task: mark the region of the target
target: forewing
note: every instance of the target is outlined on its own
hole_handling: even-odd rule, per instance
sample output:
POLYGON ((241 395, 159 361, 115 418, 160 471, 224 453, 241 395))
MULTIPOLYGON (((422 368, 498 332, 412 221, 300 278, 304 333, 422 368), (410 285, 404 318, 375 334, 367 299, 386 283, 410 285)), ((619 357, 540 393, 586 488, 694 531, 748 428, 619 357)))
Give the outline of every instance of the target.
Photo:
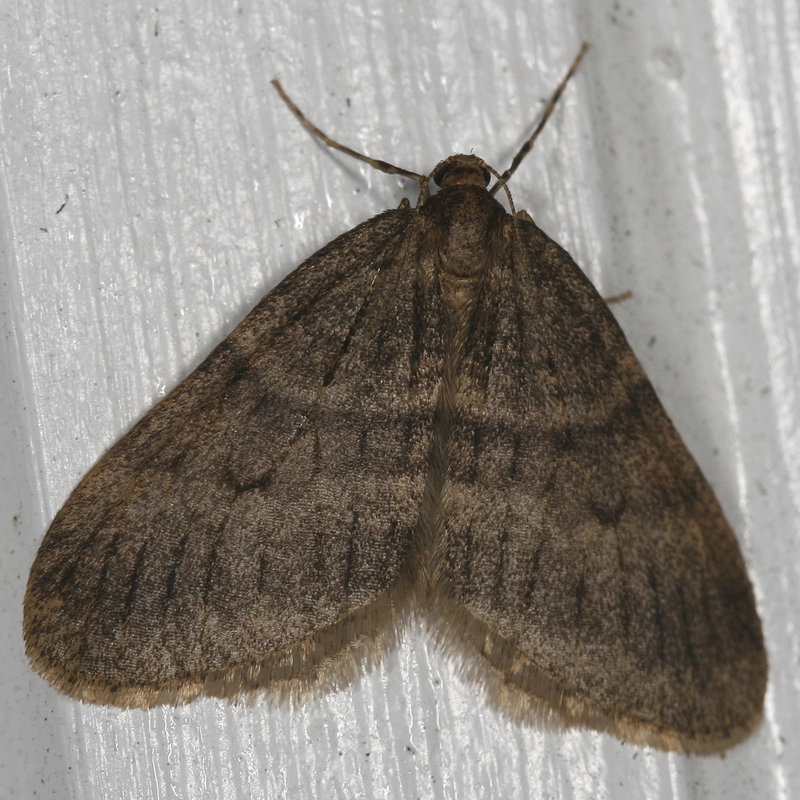
POLYGON ((59 688, 81 698, 130 706, 184 700, 202 692, 230 694, 267 684, 278 692, 344 677, 365 650, 380 647, 400 598, 408 550, 422 496, 441 359, 437 293, 415 254, 415 212, 402 209, 377 216, 326 246, 274 289, 192 375, 143 419, 87 474, 54 520, 32 568, 25 605, 25 643, 35 667, 59 688))
POLYGON ((520 716, 542 713, 539 697, 566 722, 580 722, 663 747, 710 750, 743 736, 761 714, 767 666, 753 596, 737 544, 712 492, 668 418, 611 313, 567 253, 531 223, 517 220, 517 236, 493 262, 468 325, 452 413, 452 430, 442 516, 444 531, 440 584, 441 602, 452 634, 441 634, 489 663, 497 701, 520 716))

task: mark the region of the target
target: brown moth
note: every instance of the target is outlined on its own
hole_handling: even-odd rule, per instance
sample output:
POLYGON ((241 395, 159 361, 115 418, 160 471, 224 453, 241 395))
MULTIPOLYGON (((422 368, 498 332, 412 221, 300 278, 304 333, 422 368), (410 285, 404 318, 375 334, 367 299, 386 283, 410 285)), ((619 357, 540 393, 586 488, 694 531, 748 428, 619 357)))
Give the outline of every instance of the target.
POLYGON ((24 639, 31 664, 58 689, 82 700, 132 707, 185 702, 199 695, 236 696, 262 689, 270 698, 296 697, 346 683, 395 643, 411 614, 422 614, 436 637, 501 708, 517 718, 585 725, 657 747, 702 752, 720 750, 745 736, 760 720, 767 670, 760 623, 739 547, 710 488, 678 435, 607 306, 570 257, 522 212, 508 214, 486 188, 493 174, 501 187, 525 155, 583 54, 584 46, 547 108, 542 121, 503 177, 475 156, 451 155, 427 177, 367 158, 324 137, 278 89, 303 124, 329 144, 386 171, 414 177, 421 185, 420 203, 384 212, 323 247, 271 291, 205 362, 114 446, 82 480, 48 530, 31 570, 24 607, 24 639), (442 190, 429 196, 430 177, 442 190))

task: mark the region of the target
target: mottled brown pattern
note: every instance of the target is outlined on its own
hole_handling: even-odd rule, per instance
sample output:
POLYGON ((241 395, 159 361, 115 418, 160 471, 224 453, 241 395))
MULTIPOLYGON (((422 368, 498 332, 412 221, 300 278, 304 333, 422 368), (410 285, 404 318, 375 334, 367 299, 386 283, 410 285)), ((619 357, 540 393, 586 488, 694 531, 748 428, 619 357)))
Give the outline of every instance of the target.
POLYGON ((745 734, 760 716, 767 672, 761 630, 739 549, 712 492, 668 418, 612 315, 568 254, 531 223, 518 218, 515 235, 496 247, 463 322, 464 338, 453 395, 446 478, 441 509, 441 595, 449 639, 458 637, 496 669, 495 689, 511 710, 531 710, 530 696, 549 696, 566 720, 581 721, 667 746, 707 749, 745 734))
POLYGON ((437 637, 512 716, 585 724, 657 746, 702 751, 721 749, 745 735, 759 720, 766 680, 766 660, 753 597, 738 547, 711 491, 669 420, 610 312, 569 256, 522 214, 512 217, 485 191, 486 165, 474 156, 459 156, 436 173, 444 188, 414 210, 405 205, 368 221, 322 249, 269 294, 197 370, 126 435, 87 475, 56 517, 33 564, 25 604, 25 640, 33 666, 59 689, 84 700, 134 706, 186 701, 199 694, 237 695, 260 687, 276 698, 345 683, 393 644, 411 610, 427 616, 437 637))

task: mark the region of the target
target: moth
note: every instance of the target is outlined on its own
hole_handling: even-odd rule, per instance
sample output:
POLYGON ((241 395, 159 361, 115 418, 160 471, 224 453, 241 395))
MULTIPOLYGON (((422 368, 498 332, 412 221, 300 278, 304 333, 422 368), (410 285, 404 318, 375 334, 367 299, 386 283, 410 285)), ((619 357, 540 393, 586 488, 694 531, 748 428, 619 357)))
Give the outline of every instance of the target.
POLYGON ((130 707, 186 702, 199 695, 238 696, 259 691, 272 699, 299 698, 347 683, 395 643, 412 614, 422 615, 434 636, 499 707, 515 718, 583 725, 663 748, 703 752, 723 749, 753 730, 761 715, 767 670, 761 627, 739 547, 713 493, 672 424, 606 304, 566 252, 514 206, 505 183, 532 145, 584 52, 584 46, 548 105, 538 128, 502 176, 475 155, 451 155, 425 177, 355 153, 321 134, 275 84, 301 123, 327 143, 383 170, 419 180, 420 200, 373 217, 322 248, 273 289, 193 373, 143 418, 88 473, 56 516, 32 565, 24 606, 24 639, 32 666, 56 688, 84 701, 130 707), (511 214, 492 195, 499 187, 507 193, 511 214))

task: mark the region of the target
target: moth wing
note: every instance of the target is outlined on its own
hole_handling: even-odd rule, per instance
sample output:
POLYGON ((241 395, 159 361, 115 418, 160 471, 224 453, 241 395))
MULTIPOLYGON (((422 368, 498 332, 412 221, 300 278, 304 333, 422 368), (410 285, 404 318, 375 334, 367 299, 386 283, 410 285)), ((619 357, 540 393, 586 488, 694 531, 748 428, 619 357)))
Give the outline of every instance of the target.
POLYGON ((53 521, 32 567, 25 603, 24 628, 27 651, 36 669, 59 689, 82 699, 128 706, 185 701, 201 693, 226 695, 270 685, 277 694, 345 679, 360 656, 375 654, 392 634, 392 619, 407 590, 406 560, 422 497, 441 356, 437 291, 413 255, 414 211, 402 209, 384 213, 347 233, 319 251, 267 295, 207 360, 114 446, 84 478, 53 521))
POLYGON ((493 699, 517 717, 543 716, 609 730, 625 738, 669 748, 713 751, 745 735, 760 717, 766 680, 766 659, 753 595, 737 543, 710 488, 663 409, 641 367, 604 302, 567 253, 530 222, 517 220, 518 237, 491 267, 469 326, 452 413, 452 431, 442 509, 443 542, 440 567, 441 636, 470 657, 466 661, 484 677, 488 661, 493 699))

